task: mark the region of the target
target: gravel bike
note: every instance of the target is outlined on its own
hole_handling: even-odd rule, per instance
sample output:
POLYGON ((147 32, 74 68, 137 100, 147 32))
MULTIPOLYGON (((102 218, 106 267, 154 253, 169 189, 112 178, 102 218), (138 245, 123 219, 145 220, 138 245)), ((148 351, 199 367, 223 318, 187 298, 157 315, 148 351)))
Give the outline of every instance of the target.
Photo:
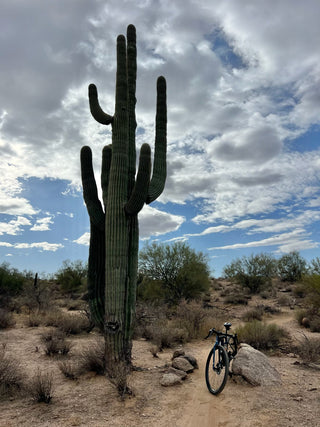
POLYGON ((210 393, 216 395, 222 392, 222 391, 225 386, 229 372, 230 363, 237 353, 238 349, 238 343, 237 334, 232 335, 228 333, 229 330, 232 326, 230 322, 226 322, 224 325, 226 332, 219 332, 214 328, 210 329, 208 336, 204 338, 206 339, 210 338, 213 334, 216 334, 216 339, 214 345, 209 354, 207 359, 205 371, 206 384, 210 393))

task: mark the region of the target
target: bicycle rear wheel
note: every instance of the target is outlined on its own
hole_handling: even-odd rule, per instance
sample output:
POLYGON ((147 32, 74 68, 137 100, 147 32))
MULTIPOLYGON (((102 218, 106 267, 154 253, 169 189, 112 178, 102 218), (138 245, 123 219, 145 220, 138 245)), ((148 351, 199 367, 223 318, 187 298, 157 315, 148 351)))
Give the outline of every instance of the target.
POLYGON ((219 394, 225 386, 228 377, 229 369, 229 361, 228 356, 224 347, 218 345, 213 348, 210 352, 207 359, 205 373, 206 382, 209 392, 215 395, 219 394))

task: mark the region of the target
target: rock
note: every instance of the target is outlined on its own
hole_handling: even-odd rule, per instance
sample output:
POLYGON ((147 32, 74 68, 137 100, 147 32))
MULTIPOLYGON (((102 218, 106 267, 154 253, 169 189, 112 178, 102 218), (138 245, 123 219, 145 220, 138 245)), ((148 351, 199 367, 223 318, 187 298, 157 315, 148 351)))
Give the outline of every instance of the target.
POLYGON ((167 373, 171 373, 176 375, 180 377, 183 381, 187 376, 187 373, 184 371, 177 369, 173 367, 170 367, 167 372, 167 373))
POLYGON ((180 384, 182 383, 182 379, 177 375, 173 373, 167 373, 165 374, 164 374, 160 381, 160 384, 165 387, 172 386, 177 385, 175 384, 180 384))
POLYGON ((193 372, 194 368, 188 360, 183 357, 180 356, 180 357, 175 358, 172 363, 172 366, 177 369, 180 370, 185 371, 183 372, 189 373, 193 372))
POLYGON ((310 327, 310 320, 306 317, 304 317, 301 322, 302 326, 306 327, 306 328, 310 327))
POLYGON ((195 368, 193 369, 197 369, 199 368, 198 365, 196 358, 193 355, 189 354, 185 354, 183 357, 195 368))
POLYGON ((172 358, 172 360, 175 358, 182 356, 186 355, 185 354, 185 351, 181 349, 177 349, 179 350, 174 351, 172 358))
POLYGON ((251 384, 256 386, 263 385, 261 386, 277 385, 281 385, 281 380, 280 375, 276 369, 271 365, 267 356, 247 344, 242 344, 232 364, 232 373, 236 375, 241 375, 251 384))

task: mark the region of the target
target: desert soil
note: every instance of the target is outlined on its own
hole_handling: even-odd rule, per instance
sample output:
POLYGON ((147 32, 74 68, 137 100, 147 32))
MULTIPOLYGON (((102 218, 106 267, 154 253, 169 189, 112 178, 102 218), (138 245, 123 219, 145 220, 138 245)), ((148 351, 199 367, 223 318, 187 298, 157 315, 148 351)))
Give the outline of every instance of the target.
MULTIPOLYGON (((150 343, 144 340, 135 340, 133 351, 134 365, 143 368, 143 371, 133 371, 128 382, 134 394, 122 401, 118 396, 115 387, 103 377, 92 374, 83 375, 77 380, 66 379, 59 370, 57 359, 46 357, 41 346, 40 336, 45 328, 31 328, 18 321, 14 328, 0 331, 0 345, 5 344, 7 353, 19 360, 24 371, 31 378, 39 369, 44 372, 52 371, 54 385, 53 398, 51 404, 35 403, 27 395, 0 401, 0 427, 27 426, 119 426, 123 427, 148 426, 206 427, 225 426, 257 427, 261 426, 276 427, 299 426, 314 427, 319 426, 320 414, 320 371, 306 367, 293 354, 287 355, 280 354, 269 358, 281 375, 283 385, 275 387, 252 387, 243 380, 229 380, 222 394, 216 397, 210 394, 206 387, 204 376, 204 367, 211 344, 207 341, 195 341, 183 347, 197 358, 199 366, 181 385, 165 388, 159 384, 159 380, 172 356, 172 349, 159 353, 159 358, 154 358, 150 351, 150 343)), ((284 313, 272 316, 272 320, 286 328, 292 335, 292 339, 300 338, 301 330, 294 319, 293 312, 288 309, 284 313)), ((94 333, 73 337, 74 346, 71 351, 75 353, 95 339, 94 333)))

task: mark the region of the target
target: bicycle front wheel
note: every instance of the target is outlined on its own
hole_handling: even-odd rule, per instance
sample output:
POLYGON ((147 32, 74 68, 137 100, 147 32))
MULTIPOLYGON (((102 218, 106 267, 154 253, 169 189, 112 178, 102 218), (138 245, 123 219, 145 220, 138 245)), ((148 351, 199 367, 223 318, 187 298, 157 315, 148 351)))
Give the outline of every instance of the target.
POLYGON ((228 377, 229 369, 229 361, 228 356, 224 347, 217 345, 210 352, 207 359, 205 373, 206 382, 208 389, 212 394, 217 395, 222 391, 225 386, 228 377))

